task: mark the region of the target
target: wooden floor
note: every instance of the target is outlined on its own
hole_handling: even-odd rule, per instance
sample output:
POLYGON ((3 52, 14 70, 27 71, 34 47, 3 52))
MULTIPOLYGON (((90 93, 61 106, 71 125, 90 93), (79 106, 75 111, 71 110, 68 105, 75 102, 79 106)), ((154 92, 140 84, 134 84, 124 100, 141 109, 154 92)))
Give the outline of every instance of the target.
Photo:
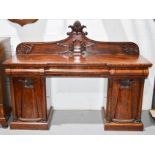
POLYGON ((32 134, 43 135, 48 135, 46 134, 53 135, 67 135, 65 134, 74 135, 104 135, 109 134, 107 135, 114 134, 112 135, 119 134, 132 134, 136 135, 138 134, 143 135, 141 134, 148 135, 155 135, 155 121, 150 117, 149 112, 148 110, 143 111, 142 116, 142 120, 144 124, 145 128, 146 129, 142 132, 127 132, 129 131, 124 132, 104 131, 103 129, 103 125, 101 111, 97 110, 55 110, 53 116, 53 118, 51 124, 50 130, 44 131, 36 131, 20 130, 16 130, 4 129, 0 127, 0 134, 3 135, 22 135, 20 134, 28 135, 32 134))

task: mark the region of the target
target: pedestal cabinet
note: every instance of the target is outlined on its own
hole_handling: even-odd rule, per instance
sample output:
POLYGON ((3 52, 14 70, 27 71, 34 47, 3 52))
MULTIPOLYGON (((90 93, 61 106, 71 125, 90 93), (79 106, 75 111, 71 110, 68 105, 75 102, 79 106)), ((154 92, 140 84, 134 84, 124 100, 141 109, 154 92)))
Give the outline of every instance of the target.
POLYGON ((13 128, 18 128, 20 129, 21 124, 25 124, 24 125, 25 128, 34 129, 48 129, 50 124, 50 122, 47 123, 48 116, 50 115, 51 118, 51 108, 49 112, 47 111, 46 98, 45 78, 39 78, 35 77, 31 78, 27 77, 28 78, 22 77, 13 77, 15 78, 11 78, 10 83, 11 81, 11 91, 13 95, 14 98, 12 100, 13 110, 14 122, 12 122, 10 127, 13 128), (37 122, 36 124, 34 123, 37 122))
POLYGON ((143 125, 141 121, 141 117, 142 99, 143 93, 144 79, 142 78, 133 78, 129 76, 128 75, 128 79, 124 78, 120 79, 121 78, 116 79, 110 78, 108 82, 108 96, 107 105, 106 118, 105 129, 108 130, 118 130, 123 128, 125 130, 132 130, 136 129, 139 130, 143 130, 143 125))
POLYGON ((1 64, 4 60, 9 58, 10 56, 11 58, 11 51, 10 38, 0 38, 0 125, 1 123, 2 127, 6 127, 8 126, 7 121, 10 115, 10 96, 9 81, 8 77, 5 76, 4 71, 4 67, 1 66, 1 64))

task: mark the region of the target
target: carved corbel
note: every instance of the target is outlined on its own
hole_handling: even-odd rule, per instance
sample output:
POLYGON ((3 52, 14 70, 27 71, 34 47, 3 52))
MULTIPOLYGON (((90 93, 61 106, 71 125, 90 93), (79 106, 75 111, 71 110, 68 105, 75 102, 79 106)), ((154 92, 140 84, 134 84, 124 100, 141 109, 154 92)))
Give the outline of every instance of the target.
POLYGON ((130 86, 133 82, 133 80, 129 79, 122 79, 124 80, 120 80, 120 84, 121 88, 129 88, 130 86))
POLYGON ((23 79, 17 80, 23 84, 24 88, 33 88, 33 80, 30 78, 25 78, 23 79))

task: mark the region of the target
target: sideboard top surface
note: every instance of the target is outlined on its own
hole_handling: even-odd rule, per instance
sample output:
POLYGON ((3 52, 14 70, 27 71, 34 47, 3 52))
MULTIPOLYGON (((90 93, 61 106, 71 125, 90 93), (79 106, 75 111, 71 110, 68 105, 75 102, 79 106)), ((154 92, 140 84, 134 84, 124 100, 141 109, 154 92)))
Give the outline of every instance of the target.
POLYGON ((45 67, 55 65, 92 65, 96 66, 96 65, 116 67, 150 67, 152 64, 146 59, 139 55, 139 48, 135 43, 131 42, 105 42, 95 41, 86 37, 87 33, 82 30, 85 28, 78 20, 72 25, 74 26, 69 26, 73 31, 66 33, 70 36, 63 40, 52 42, 24 42, 18 45, 16 49, 16 56, 13 57, 7 60, 2 64, 5 66, 15 66, 20 67, 25 66, 38 67, 42 66, 45 67))
POLYGON ((3 65, 8 66, 28 66, 41 67, 45 67, 55 65, 96 65, 106 66, 123 67, 150 67, 152 64, 147 60, 141 56, 137 57, 118 56, 104 55, 99 55, 95 56, 91 55, 83 59, 80 59, 80 62, 74 59, 62 56, 54 55, 49 55, 45 54, 47 55, 18 55, 11 58, 7 60, 3 63, 3 65))

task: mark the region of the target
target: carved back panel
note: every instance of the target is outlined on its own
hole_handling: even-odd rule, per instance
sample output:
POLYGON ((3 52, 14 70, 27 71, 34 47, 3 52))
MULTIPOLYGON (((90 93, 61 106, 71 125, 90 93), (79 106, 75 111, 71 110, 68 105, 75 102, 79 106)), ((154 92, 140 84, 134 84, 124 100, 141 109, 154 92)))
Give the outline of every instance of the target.
POLYGON ((80 55, 101 54, 105 55, 109 54, 118 55, 137 56, 139 55, 139 49, 137 45, 135 43, 131 42, 101 42, 92 40, 86 37, 87 33, 82 30, 87 27, 83 25, 78 21, 76 21, 73 25, 68 27, 71 28, 71 32, 68 32, 69 37, 63 40, 52 42, 28 42, 24 42, 18 45, 16 51, 17 54, 51 54, 66 55, 70 56, 75 55, 80 55))
POLYGON ((141 115, 140 111, 142 104, 141 96, 142 96, 143 89, 144 79, 134 79, 130 78, 126 79, 127 78, 121 79, 117 78, 119 79, 109 79, 108 86, 109 91, 108 92, 108 101, 107 105, 109 106, 108 108, 110 109, 110 113, 107 113, 107 116, 106 116, 109 121, 118 122, 137 122, 141 119, 141 115))

